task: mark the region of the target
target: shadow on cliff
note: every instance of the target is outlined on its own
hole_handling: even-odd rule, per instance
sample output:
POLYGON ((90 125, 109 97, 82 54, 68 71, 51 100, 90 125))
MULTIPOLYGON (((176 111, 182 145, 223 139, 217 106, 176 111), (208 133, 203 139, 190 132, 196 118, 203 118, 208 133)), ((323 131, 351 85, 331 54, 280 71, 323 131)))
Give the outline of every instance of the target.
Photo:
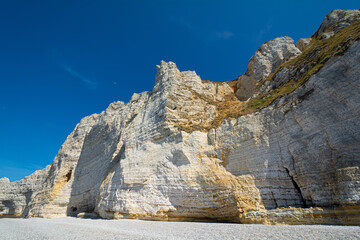
POLYGON ((96 205, 96 201, 99 189, 102 182, 105 178, 110 170, 120 161, 120 158, 124 151, 124 145, 118 154, 114 158, 113 156, 116 150, 120 138, 120 134, 114 126, 110 126, 107 124, 96 124, 85 137, 84 142, 78 162, 73 172, 73 180, 71 188, 71 192, 69 202, 67 206, 67 216, 75 216, 81 212, 93 212, 96 205))
MULTIPOLYGON (((295 161, 288 149, 288 145, 287 140, 283 139, 278 139, 277 133, 280 129, 267 129, 269 139, 267 140, 262 139, 260 143, 254 143, 253 145, 260 154, 251 158, 243 160, 241 161, 245 161, 244 165, 250 167, 248 174, 252 175, 254 179, 254 184, 259 191, 261 204, 267 209, 271 209, 293 207, 308 207, 313 205, 309 196, 306 196, 303 189, 305 186, 299 177, 298 171, 301 166, 295 165, 295 161)), ((304 161, 302 164, 306 164, 304 161)))

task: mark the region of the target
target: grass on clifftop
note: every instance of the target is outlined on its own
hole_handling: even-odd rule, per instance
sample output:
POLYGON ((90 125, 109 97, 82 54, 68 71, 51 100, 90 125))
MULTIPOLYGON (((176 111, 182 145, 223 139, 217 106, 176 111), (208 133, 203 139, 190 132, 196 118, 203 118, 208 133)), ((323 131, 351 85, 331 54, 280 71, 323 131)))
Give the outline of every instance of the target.
MULTIPOLYGON (((258 92, 262 85, 266 82, 270 83, 274 81, 275 77, 282 69, 287 68, 291 75, 283 84, 276 88, 260 94, 259 96, 252 98, 246 102, 240 101, 234 95, 230 96, 224 101, 215 101, 204 98, 204 96, 197 94, 189 89, 193 93, 195 98, 199 98, 216 107, 217 115, 215 119, 210 123, 206 124, 196 124, 191 121, 182 124, 176 123, 179 130, 190 132, 197 130, 204 131, 208 131, 213 128, 220 126, 224 119, 234 119, 240 116, 250 114, 268 106, 275 100, 280 97, 289 94, 309 80, 311 76, 320 70, 330 58, 343 54, 349 48, 353 42, 360 39, 360 21, 356 21, 349 26, 337 32, 331 38, 323 39, 319 36, 311 41, 310 45, 297 57, 286 62, 279 66, 278 69, 258 85, 258 92)), ((236 92, 237 88, 237 80, 225 82, 236 92)))
POLYGON ((286 83, 279 87, 254 98, 249 100, 245 108, 246 112, 253 112, 268 106, 276 99, 292 92, 309 80, 312 75, 319 71, 330 58, 343 54, 351 45, 355 41, 360 39, 360 21, 356 21, 349 26, 336 33, 333 37, 326 39, 321 39, 321 36, 312 40, 309 46, 297 57, 284 63, 272 74, 263 82, 268 81, 272 82, 277 73, 284 68, 290 69, 288 70, 294 73, 292 77, 288 79, 286 83), (300 75, 300 69, 309 69, 304 73, 300 75))

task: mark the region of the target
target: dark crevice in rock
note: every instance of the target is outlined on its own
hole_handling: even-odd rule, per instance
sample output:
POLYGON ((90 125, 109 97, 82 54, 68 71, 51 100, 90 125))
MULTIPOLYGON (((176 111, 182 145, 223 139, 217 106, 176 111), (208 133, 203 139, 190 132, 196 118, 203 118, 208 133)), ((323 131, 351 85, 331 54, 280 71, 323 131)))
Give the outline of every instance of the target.
POLYGON ((69 182, 71 178, 72 172, 72 170, 68 170, 70 171, 66 174, 66 182, 69 182))
POLYGON ((278 208, 279 207, 276 199, 273 192, 271 192, 275 205, 275 208, 278 208))
POLYGON ((293 176, 290 175, 290 172, 288 168, 284 167, 284 168, 286 171, 293 184, 294 187, 298 193, 300 197, 301 201, 303 205, 303 206, 307 207, 306 201, 305 200, 302 194, 301 190, 299 186, 296 182, 293 176))
POLYGON ((310 94, 314 92, 314 88, 313 88, 309 90, 300 96, 298 97, 300 101, 302 101, 306 99, 310 94))
POLYGON ((33 192, 31 191, 29 191, 24 194, 26 199, 26 206, 22 214, 23 217, 28 217, 30 209, 30 203, 33 192))
POLYGON ((12 200, 3 200, 2 203, 4 206, 6 210, 7 207, 8 211, 8 214, 11 215, 15 214, 15 206, 16 208, 14 201, 15 200, 10 199, 12 200))
POLYGON ((124 142, 119 151, 119 152, 113 159, 109 164, 106 170, 104 175, 104 179, 102 180, 105 180, 106 176, 108 176, 109 173, 115 171, 115 169, 118 165, 121 160, 126 158, 125 153, 126 145, 124 142))
POLYGON ((138 114, 137 113, 135 114, 126 122, 125 126, 127 126, 136 118, 138 114))

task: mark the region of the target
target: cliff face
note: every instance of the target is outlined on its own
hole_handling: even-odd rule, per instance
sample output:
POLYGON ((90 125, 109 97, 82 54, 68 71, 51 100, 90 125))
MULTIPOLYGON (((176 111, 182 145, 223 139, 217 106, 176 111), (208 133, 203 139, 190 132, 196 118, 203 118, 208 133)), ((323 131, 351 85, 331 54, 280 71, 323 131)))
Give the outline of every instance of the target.
POLYGON ((132 218, 170 220, 213 220, 249 223, 328 224, 360 224, 360 122, 360 69, 359 10, 343 11, 336 10, 328 15, 319 29, 310 39, 301 39, 296 48, 292 39, 285 37, 270 41, 262 45, 249 63, 249 70, 234 82, 216 83, 202 80, 192 71, 180 72, 174 63, 161 62, 157 72, 154 90, 133 95, 129 103, 117 102, 111 104, 104 112, 84 118, 65 141, 51 165, 19 181, 10 183, 7 179, 0 179, 0 216, 5 217, 57 217, 77 214, 81 212, 94 212, 105 218, 132 218), (332 48, 333 41, 340 49, 332 48))

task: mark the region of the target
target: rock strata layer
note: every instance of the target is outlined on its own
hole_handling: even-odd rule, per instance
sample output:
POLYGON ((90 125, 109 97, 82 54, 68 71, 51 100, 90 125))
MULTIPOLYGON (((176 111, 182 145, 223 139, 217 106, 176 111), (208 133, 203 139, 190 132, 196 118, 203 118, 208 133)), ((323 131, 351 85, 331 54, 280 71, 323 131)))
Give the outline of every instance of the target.
MULTIPOLYGON (((162 61, 158 67, 153 90, 133 95, 129 103, 114 102, 102 113, 83 118, 61 147, 52 164, 17 182, 10 182, 5 178, 0 179, 0 217, 58 217, 67 216, 115 218, 133 218, 159 220, 205 220, 276 224, 360 224, 360 180, 360 87, 360 40, 353 41, 344 53, 331 58, 303 84, 290 93, 279 98, 267 107, 251 114, 224 117, 224 111, 230 111, 231 105, 242 106, 242 101, 252 97, 258 90, 257 86, 271 74, 283 85, 287 75, 274 71, 283 63, 300 56, 301 52, 287 36, 264 43, 250 60, 248 71, 237 80, 237 93, 232 83, 204 81, 193 71, 180 72, 175 63, 162 61)), ((304 41, 302 52, 308 43, 304 41)), ((280 85, 273 85, 275 89, 280 85)))

